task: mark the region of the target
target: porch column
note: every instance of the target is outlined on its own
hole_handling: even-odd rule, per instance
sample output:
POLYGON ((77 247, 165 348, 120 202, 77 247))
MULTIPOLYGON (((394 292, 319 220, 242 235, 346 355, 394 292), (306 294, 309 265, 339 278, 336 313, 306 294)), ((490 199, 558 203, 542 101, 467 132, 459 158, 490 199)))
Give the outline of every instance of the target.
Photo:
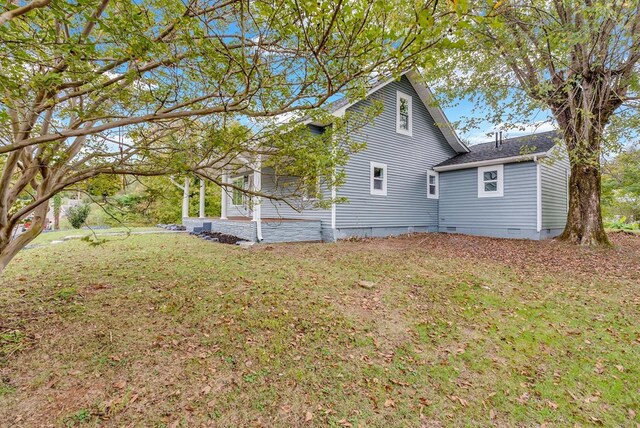
POLYGON ((185 177, 185 181, 183 189, 183 196, 182 213, 182 217, 184 218, 189 217, 189 191, 190 179, 185 177))
POLYGON ((200 180, 200 185, 199 206, 199 217, 201 218, 205 218, 205 184, 206 186, 205 181, 202 177, 200 180))
POLYGON ((228 203, 227 188, 223 185, 228 183, 228 174, 224 171, 222 175, 222 180, 223 186, 221 186, 221 219, 227 219, 227 211, 228 203))
MULTIPOLYGON (((253 219, 256 223, 256 227, 257 235, 258 242, 262 241, 261 216, 261 197, 254 194, 252 198, 253 200, 253 219)), ((254 165, 253 182, 253 187, 252 191, 258 193, 261 191, 261 159, 259 155, 254 165)))

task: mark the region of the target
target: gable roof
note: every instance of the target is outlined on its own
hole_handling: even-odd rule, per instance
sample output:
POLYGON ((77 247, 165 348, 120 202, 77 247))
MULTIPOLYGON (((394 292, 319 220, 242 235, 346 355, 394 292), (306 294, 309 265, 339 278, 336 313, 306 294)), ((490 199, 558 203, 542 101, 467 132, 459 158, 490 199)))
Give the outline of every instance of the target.
MULTIPOLYGON (((409 81, 438 127, 449 144, 457 153, 468 153, 469 149, 458 137, 450 122, 449 122, 441 108, 434 103, 435 99, 430 89, 423 83, 419 73, 411 68, 401 73, 399 77, 406 76, 409 81)), ((329 113, 340 117, 344 115, 346 110, 360 101, 360 99, 353 101, 345 97, 332 103, 325 107, 329 113)), ((397 80, 396 78, 386 78, 378 81, 366 94, 367 97, 389 84, 397 80)))
POLYGON ((440 171, 468 168, 476 166, 522 161, 544 156, 556 145, 557 138, 561 135, 556 130, 547 132, 517 137, 503 140, 501 145, 497 147, 495 141, 469 146, 470 152, 461 154, 447 160, 435 166, 433 170, 440 171))

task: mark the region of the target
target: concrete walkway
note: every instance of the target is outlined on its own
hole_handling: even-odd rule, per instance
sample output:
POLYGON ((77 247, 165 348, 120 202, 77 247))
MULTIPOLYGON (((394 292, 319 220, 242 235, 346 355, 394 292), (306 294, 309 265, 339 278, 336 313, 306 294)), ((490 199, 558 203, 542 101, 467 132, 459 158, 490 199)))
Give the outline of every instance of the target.
POLYGON ((67 235, 60 239, 50 241, 42 243, 31 244, 24 247, 23 250, 33 249, 45 246, 58 244, 75 239, 81 239, 85 237, 94 237, 121 236, 136 235, 159 234, 167 234, 188 233, 185 231, 177 231, 171 230, 160 229, 156 230, 137 231, 125 232, 104 232, 100 233, 97 230, 95 234, 85 234, 67 235))

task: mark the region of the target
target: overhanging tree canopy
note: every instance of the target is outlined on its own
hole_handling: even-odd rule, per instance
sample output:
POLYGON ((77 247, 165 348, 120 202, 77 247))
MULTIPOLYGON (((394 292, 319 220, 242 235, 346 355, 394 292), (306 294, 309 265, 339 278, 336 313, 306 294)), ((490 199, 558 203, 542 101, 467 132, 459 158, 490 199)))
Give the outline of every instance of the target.
MULTIPOLYGON (((246 125, 248 118, 261 118, 314 109, 337 93, 362 92, 373 73, 391 72, 406 65, 439 34, 436 27, 416 34, 414 16, 433 16, 432 2, 400 7, 389 2, 343 1, 300 2, 296 1, 240 0, 181 1, 177 0, 91 0, 74 3, 60 0, 35 0, 31 2, 9 2, 0 8, 0 202, 0 269, 41 231, 50 198, 62 189, 100 174, 167 174, 189 170, 205 175, 203 166, 214 167, 225 153, 240 153, 250 148, 258 152, 265 146, 252 141, 254 133, 228 131, 228 123, 246 125), (12 230, 27 215, 34 215, 32 230, 11 241, 12 230), (225 140, 210 134, 216 131, 235 137, 225 140), (27 194, 29 202, 23 207, 15 203, 27 194)), ((280 139, 270 144, 270 152, 296 158, 310 146, 280 139)), ((314 154, 325 160, 334 148, 325 143, 314 154)), ((216 179, 210 169, 207 176, 216 179)))
POLYGON ((460 22, 452 29, 442 51, 430 54, 444 59, 430 64, 439 68, 435 75, 446 76, 442 81, 442 88, 447 90, 449 100, 467 96, 488 109, 487 118, 495 123, 516 126, 531 117, 531 112, 549 110, 562 134, 571 162, 570 199, 566 229, 560 238, 573 242, 590 245, 608 242, 603 226, 600 208, 600 156, 621 138, 628 137, 638 130, 638 105, 639 87, 638 62, 640 58, 640 7, 638 1, 529 0, 500 2, 472 1, 456 2, 460 22))

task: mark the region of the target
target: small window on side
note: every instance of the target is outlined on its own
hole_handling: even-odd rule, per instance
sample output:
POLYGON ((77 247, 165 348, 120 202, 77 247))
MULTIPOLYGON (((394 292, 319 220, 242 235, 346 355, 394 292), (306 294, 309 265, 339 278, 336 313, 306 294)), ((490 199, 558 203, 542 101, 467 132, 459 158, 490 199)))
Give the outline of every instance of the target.
POLYGON ((439 175, 437 171, 427 170, 427 194, 428 198, 435 199, 439 199, 439 175))
POLYGON ((410 136, 412 135, 412 97, 403 93, 399 91, 397 93, 396 114, 397 112, 396 123, 396 129, 397 133, 398 133, 410 136))
POLYGON ((500 165, 496 165, 478 168, 478 197, 503 197, 503 166, 501 163, 500 165))
POLYGON ((375 162, 370 162, 370 193, 373 195, 387 195, 387 165, 375 162))

